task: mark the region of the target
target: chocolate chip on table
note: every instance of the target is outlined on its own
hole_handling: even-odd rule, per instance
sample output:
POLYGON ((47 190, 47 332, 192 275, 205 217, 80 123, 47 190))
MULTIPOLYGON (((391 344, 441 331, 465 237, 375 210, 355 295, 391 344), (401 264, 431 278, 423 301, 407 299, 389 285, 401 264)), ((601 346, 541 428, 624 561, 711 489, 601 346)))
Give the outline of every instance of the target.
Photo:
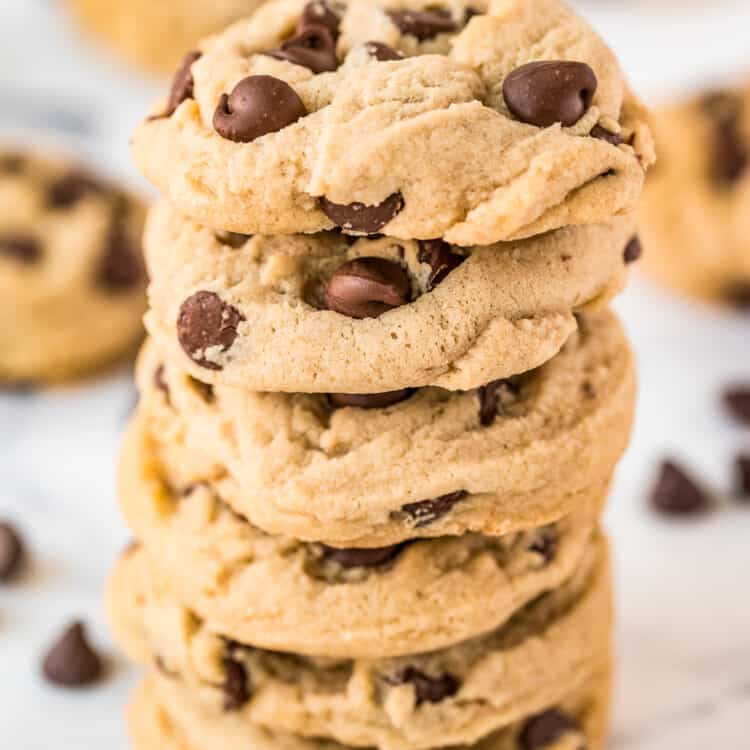
POLYGON ((666 515, 685 516, 702 514, 711 508, 711 502, 709 496, 687 473, 683 468, 674 462, 668 460, 663 463, 651 495, 651 505, 658 511, 666 515))
POLYGON ((294 89, 284 81, 269 75, 251 75, 241 80, 234 88, 230 94, 222 94, 213 118, 214 129, 222 137, 235 142, 247 143, 269 133, 277 132, 294 123, 307 114, 306 107, 294 89))
POLYGON ((181 305, 177 322, 178 339, 183 349, 193 361, 207 369, 222 370, 221 366, 207 358, 209 349, 217 349, 224 353, 231 347, 237 336, 237 326, 245 319, 236 308, 222 301, 216 293, 207 291, 199 291, 187 298, 181 305))
POLYGON ((736 457, 735 463, 736 485, 737 494, 746 500, 750 500, 750 454, 741 454, 736 457))
POLYGON ((336 548, 325 545, 321 545, 325 559, 336 562, 345 568, 355 568, 362 567, 366 568, 382 566, 394 560, 407 544, 404 543, 380 548, 336 548))
POLYGON ((323 0, 314 0, 311 2, 307 3, 302 13, 297 29, 299 31, 311 25, 325 27, 331 34, 335 41, 339 36, 340 16, 323 0))
POLYGON ((185 54, 176 71, 173 78, 165 112, 162 117, 170 117, 184 101, 194 98, 194 81, 192 73, 192 66, 196 61, 202 57, 202 53, 196 50, 192 50, 185 54))
POLYGON ((19 533, 15 527, 7 522, 0 522, 0 582, 6 583, 16 578, 23 567, 26 556, 24 544, 19 533))
POLYGON ((630 239, 625 248, 623 254, 623 259, 626 264, 630 264, 637 261, 642 255, 642 245, 638 236, 636 235, 630 239))
POLYGON ((521 731, 519 741, 522 750, 541 750, 555 742, 568 732, 580 731, 578 724, 568 715, 557 709, 550 709, 528 720, 521 731))
POLYGON ((601 125, 597 124, 592 129, 589 135, 594 138, 606 141, 612 145, 617 146, 621 145, 623 141, 621 134, 612 132, 602 127, 601 125))
POLYGON ((750 311, 750 281, 737 281, 726 286, 723 292, 723 296, 727 303, 739 311, 742 312, 750 311))
POLYGON ((750 426, 750 384, 746 386, 739 386, 728 388, 723 392, 723 401, 727 409, 734 419, 743 425, 750 426))
POLYGON ((379 257, 360 257, 345 263, 336 270, 328 282, 324 292, 324 298, 327 309, 358 319, 377 317, 389 310, 407 304, 411 298, 411 283, 406 271, 397 263, 379 257))
POLYGON ((397 520, 403 514, 416 523, 414 528, 420 528, 429 525, 449 513, 455 505, 464 500, 469 494, 465 491, 457 491, 432 499, 420 501, 403 505, 400 512, 393 512, 391 516, 392 520, 397 520))
POLYGON ((479 409, 480 423, 483 427, 491 426, 500 412, 502 404, 500 398, 501 394, 505 391, 513 393, 518 393, 518 388, 513 382, 507 379, 500 379, 491 382, 477 389, 480 407, 479 409))
POLYGON ((326 72, 334 71, 338 68, 339 63, 336 53, 336 41, 330 30, 323 25, 306 25, 296 34, 282 43, 278 48, 269 50, 266 54, 277 59, 284 60, 307 68, 316 74, 326 72))
POLYGON ((418 241, 419 250, 418 255, 419 262, 428 264, 432 268, 428 283, 428 289, 432 289, 445 279, 448 274, 466 260, 466 256, 453 252, 452 246, 439 239, 434 240, 424 240, 418 241))
POLYGON ((34 237, 30 235, 14 234, 8 234, 4 235, 0 235, 0 257, 6 257, 26 265, 33 264, 40 260, 42 253, 41 243, 34 237))
POLYGON ((113 292, 119 292, 131 290, 139 284, 143 277, 143 268, 140 249, 132 239, 126 223, 122 216, 116 215, 111 220, 98 270, 97 278, 101 286, 113 292))
POLYGON ((84 626, 81 622, 74 622, 65 630, 60 638, 51 648, 44 659, 42 667, 43 673, 47 680, 57 685, 69 687, 80 687, 89 685, 97 681, 103 674, 103 665, 100 656, 96 653, 88 642, 84 626))
POLYGON ((436 678, 431 677, 414 667, 409 666, 405 668, 401 674, 395 679, 396 684, 411 684, 414 688, 417 707, 425 702, 437 703, 456 694, 460 686, 458 680, 449 673, 445 673, 436 678))
POLYGON ((364 46, 365 50, 369 56, 379 61, 391 61, 404 59, 404 54, 381 42, 377 41, 367 41, 364 46))
POLYGON ((381 409, 404 401, 414 394, 414 389, 399 389, 401 390, 370 394, 352 394, 334 393, 328 394, 328 399, 331 406, 335 408, 344 408, 348 407, 366 409, 381 409))
POLYGON ((250 700, 251 694, 250 678, 244 665, 235 658, 237 650, 242 648, 229 643, 222 659, 222 666, 224 670, 224 681, 222 686, 223 698, 223 709, 227 712, 234 712, 239 710, 250 700))
POLYGON ((559 122, 568 128, 578 122, 590 106, 598 84, 594 71, 585 63, 569 61, 539 61, 525 64, 511 72, 503 82, 503 94, 506 104, 513 115, 523 122, 545 128, 559 122))
POLYGON ((412 35, 420 41, 425 41, 435 38, 438 34, 456 31, 457 26, 448 10, 436 9, 435 10, 413 11, 406 10, 396 11, 387 11, 387 15, 402 34, 412 35))
POLYGON ((335 225, 347 231, 370 235, 377 233, 397 215, 404 209, 404 201, 401 193, 393 193, 385 199, 382 203, 372 206, 357 202, 350 204, 336 204, 324 197, 320 198, 320 208, 335 225))
POLYGON ((54 210, 70 209, 87 195, 102 195, 108 192, 109 188, 91 176, 83 172, 74 170, 55 180, 47 189, 47 207, 54 210))

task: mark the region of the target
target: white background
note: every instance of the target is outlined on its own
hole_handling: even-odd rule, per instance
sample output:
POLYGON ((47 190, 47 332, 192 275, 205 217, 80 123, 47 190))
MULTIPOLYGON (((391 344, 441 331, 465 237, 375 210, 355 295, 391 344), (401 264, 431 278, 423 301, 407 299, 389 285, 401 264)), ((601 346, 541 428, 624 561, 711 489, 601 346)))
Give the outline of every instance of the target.
MULTIPOLYGON (((727 498, 732 457, 741 449, 750 450, 750 433, 733 425, 721 411, 720 390, 729 382, 750 377, 749 319, 691 305, 638 279, 617 305, 624 317, 640 361, 642 389, 634 443, 619 472, 607 521, 616 545, 619 599, 619 681, 612 750, 740 750, 750 747, 750 609, 747 584, 750 565, 750 509, 727 498), (648 511, 647 494, 660 458, 677 455, 721 495, 721 508, 709 518, 682 523, 660 520, 648 511)), ((135 397, 127 372, 78 386, 25 396, 0 396, 0 516, 17 521, 31 545, 34 567, 16 586, 0 588, 0 749, 5 750, 126 749, 122 712, 135 675, 114 653, 101 613, 101 589, 108 570, 127 539, 116 509, 114 474, 119 433, 135 397), (103 685, 79 694, 46 687, 38 673, 44 648, 70 618, 81 616, 90 624, 94 640, 111 655, 111 675, 103 685)), ((127 135, 163 82, 139 78, 102 53, 86 46, 67 24, 57 3, 34 0, 0 0, 0 132, 35 142, 41 138, 67 144, 106 170, 138 185, 127 155, 127 135)), ((736 78, 749 63, 750 8, 746 2, 580 0, 577 4, 619 52, 637 90, 652 102, 703 85, 736 78)))

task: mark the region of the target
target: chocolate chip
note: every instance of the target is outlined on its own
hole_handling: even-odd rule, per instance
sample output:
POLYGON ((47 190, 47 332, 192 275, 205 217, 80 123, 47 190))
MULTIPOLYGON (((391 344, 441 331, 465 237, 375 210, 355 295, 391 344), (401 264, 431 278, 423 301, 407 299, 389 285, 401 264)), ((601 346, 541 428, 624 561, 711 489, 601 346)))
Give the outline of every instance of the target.
MULTIPOLYGON (((465 499, 469 494, 465 491, 458 491, 453 493, 447 494, 434 499, 420 501, 403 505, 400 511, 415 522, 415 528, 423 527, 431 524, 451 511, 455 505, 465 499)), ((393 520, 397 520, 400 514, 398 512, 391 514, 393 520)))
POLYGON ((625 248, 623 254, 623 259, 626 264, 630 264, 637 261, 642 255, 642 246, 638 236, 635 236, 630 239, 625 248))
POLYGON ((709 509, 710 501, 707 495, 703 490, 685 471, 682 467, 671 461, 665 461, 662 465, 659 475, 651 496, 651 501, 654 508, 662 513, 670 515, 690 515, 699 514, 709 509))
POLYGON ((449 673, 445 673, 436 678, 430 677, 414 667, 408 666, 396 679, 396 684, 411 684, 414 688, 417 707, 425 702, 437 703, 456 694, 460 686, 458 680, 449 673))
POLYGON ((154 372, 154 384, 156 388, 162 392, 167 400, 169 400, 170 393, 168 384, 164 377, 165 369, 165 365, 160 364, 154 372))
POLYGON ((574 125, 583 116, 590 106, 598 84, 594 71, 586 63, 567 61, 539 61, 526 64, 516 69, 507 76, 503 84, 503 93, 506 104, 513 115, 523 122, 542 127, 560 123, 566 127, 574 125))
POLYGON ((26 163, 26 159, 22 154, 14 153, 7 153, 0 155, 0 174, 7 174, 16 175, 22 172, 26 163))
POLYGON ((713 92, 705 96, 702 102, 703 109, 710 118, 713 124, 711 170, 714 180, 719 184, 730 186, 743 175, 750 161, 750 149, 745 142, 741 128, 743 102, 741 97, 731 92, 713 92))
POLYGON ((205 368, 213 370, 222 370, 221 366, 208 358, 212 353, 207 350, 216 349, 225 353, 233 344, 237 336, 237 326, 245 319, 236 308, 222 301, 216 293, 205 291, 199 291, 187 298, 181 305, 177 322, 178 339, 183 349, 193 361, 205 368))
POLYGON ((623 139, 620 134, 609 131, 597 124, 591 129, 590 136, 594 138, 603 140, 615 146, 618 146, 623 143, 623 139))
POLYGON ((308 114, 303 102, 291 86, 280 79, 267 75, 253 75, 243 79, 237 84, 229 95, 223 93, 214 114, 213 123, 216 132, 224 138, 236 142, 247 143, 267 134, 280 131, 308 114))
POLYGON ((378 205, 370 206, 357 202, 348 205, 336 204, 323 197, 320 200, 321 209, 332 222, 345 230, 370 235, 378 232, 404 209, 404 201, 401 193, 394 193, 378 205))
POLYGON ((735 462, 736 484, 737 494, 741 496, 745 499, 750 499, 750 454, 744 454, 737 456, 735 462))
POLYGON ((103 671, 103 667, 101 659, 88 643, 84 627, 81 622, 75 622, 67 628, 59 639, 51 648, 45 658, 42 665, 43 673, 49 681, 60 686, 73 687, 85 686, 93 683, 101 677, 103 671))
POLYGON ((537 531, 533 540, 528 549, 532 552, 538 554, 542 557, 545 564, 549 564, 555 557, 559 544, 559 540, 556 532, 554 528, 545 527, 537 531))
POLYGON ((188 52, 183 58, 173 77, 172 83, 165 113, 166 118, 171 116, 184 101, 194 98, 194 81, 191 69, 193 64, 203 56, 201 52, 194 50, 188 52))
POLYGON ((741 312, 750 311, 750 281, 738 281, 727 285, 723 291, 723 296, 726 302, 741 312))
POLYGON ((223 245, 235 249, 241 249, 254 235, 236 233, 225 231, 217 231, 214 234, 216 240, 223 245))
POLYGON ((404 58, 404 54, 381 42, 377 41, 367 41, 364 46, 365 50, 369 56, 379 61, 389 61, 400 60, 404 58))
POLYGON ((244 665, 235 659, 235 647, 230 644, 222 659, 222 666, 224 670, 224 681, 222 686, 223 698, 223 709, 227 712, 234 712, 240 710, 250 700, 251 690, 249 676, 244 665))
POLYGON ((750 427, 750 385, 729 388, 724 391, 723 398, 725 406, 736 421, 750 427))
POLYGON ((366 568, 382 566, 394 560, 404 547, 405 543, 379 548, 335 548, 325 545, 321 545, 325 559, 334 561, 346 568, 353 568, 362 567, 366 568))
POLYGON ((48 187, 47 196, 47 205, 51 210, 70 209, 87 195, 101 195, 108 192, 108 188, 91 176, 79 171, 72 171, 56 180, 48 187))
POLYGON ((445 279, 448 274, 466 260, 466 256, 454 253, 451 245, 439 239, 418 241, 419 248, 418 257, 419 262, 430 265, 431 271, 428 283, 428 289, 432 289, 445 279))
POLYGON ((398 264, 383 258, 371 257, 362 257, 347 262, 338 268, 329 281, 324 292, 325 303, 328 309, 355 318, 375 318, 389 310, 408 303, 411 297, 411 284, 406 271, 398 264))
POLYGON ((556 709, 550 709, 528 720, 521 732, 519 739, 520 744, 523 750, 539 750, 555 742, 568 732, 580 731, 578 724, 566 714, 556 709))
POLYGON ((0 256, 4 256, 26 265, 33 264, 40 260, 42 253, 41 243, 35 237, 28 235, 14 234, 0 235, 0 256))
POLYGON ((499 379, 479 388, 478 391, 480 424, 484 427, 491 426, 500 412, 502 405, 500 397, 503 391, 518 392, 517 386, 507 379, 499 379))
POLYGON ((99 266, 97 278, 101 286, 113 292, 120 292, 130 290, 137 286, 143 277, 143 269, 140 248, 133 242, 125 220, 121 215, 115 215, 112 219, 99 266))
POLYGON ((336 53, 336 42, 329 29, 321 25, 306 25, 294 36, 282 43, 279 48, 268 51, 266 54, 277 59, 286 60, 290 62, 307 68, 315 74, 330 71, 335 71, 338 67, 339 63, 336 53))
POLYGON ((366 409, 378 409, 387 407, 401 402, 413 395, 415 389, 401 389, 401 390, 372 394, 349 394, 333 393, 328 395, 328 399, 331 406, 335 408, 343 408, 348 407, 366 409))
POLYGON ((21 538, 17 530, 10 524, 6 522, 0 522, 0 581, 7 582, 15 578, 19 573, 23 567, 25 556, 25 549, 21 538))
POLYGON ((432 39, 439 34, 456 31, 457 27, 448 11, 440 9, 420 11, 390 11, 386 13, 402 34, 414 35, 420 42, 432 39))
POLYGON ((340 17, 331 8, 327 3, 322 0, 314 0, 307 4, 303 10, 297 29, 299 31, 311 25, 326 27, 335 41, 339 37, 340 17))

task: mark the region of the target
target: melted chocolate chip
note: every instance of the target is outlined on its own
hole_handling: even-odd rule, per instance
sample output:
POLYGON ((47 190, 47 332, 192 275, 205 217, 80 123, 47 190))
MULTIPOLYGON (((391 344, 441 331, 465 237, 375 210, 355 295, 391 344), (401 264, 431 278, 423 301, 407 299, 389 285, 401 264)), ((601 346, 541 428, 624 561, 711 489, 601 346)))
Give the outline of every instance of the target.
POLYGON ((598 84, 594 71, 586 63, 567 61, 540 61, 526 64, 516 69, 507 76, 503 84, 503 94, 506 104, 513 115, 523 122, 541 127, 547 127, 560 122, 566 128, 578 122, 590 106, 598 84))
POLYGON ((737 494, 746 500, 750 499, 750 454, 743 454, 738 456, 735 461, 736 487, 737 494))
POLYGON ((251 695, 250 678, 244 665, 235 659, 235 649, 230 643, 222 659, 222 665, 224 672, 224 681, 222 685, 223 701, 223 708, 225 712, 232 712, 239 711, 250 699, 251 695))
POLYGON ((245 320, 236 308, 222 301, 216 293, 205 291, 200 291, 187 298, 181 305, 177 322, 178 339, 183 349, 193 361, 205 368, 213 370, 222 370, 221 366, 207 358, 212 353, 207 350, 216 349, 225 353, 233 344, 237 336, 237 328, 240 322, 245 320))
POLYGON ((404 54, 379 41, 367 41, 364 46, 365 50, 369 56, 379 61, 389 61, 400 60, 404 58, 404 54))
POLYGON ((40 242, 34 237, 29 235, 13 234, 0 235, 0 255, 11 259, 25 265, 30 265, 39 261, 42 256, 42 248, 40 242))
POLYGON ((54 210, 70 209, 87 195, 102 195, 108 192, 108 188, 91 176, 79 171, 72 171, 56 180, 48 186, 47 197, 47 207, 54 210))
POLYGON ((133 242, 125 220, 121 216, 117 215, 112 218, 101 258, 97 275, 97 279, 101 286, 112 292, 118 292, 127 291, 137 286, 143 277, 143 269, 140 248, 133 242))
POLYGON ((523 750, 541 750, 555 742, 568 732, 580 731, 578 724, 568 715, 557 709, 550 709, 528 720, 521 732, 519 739, 520 744, 523 750))
POLYGON ((733 418, 738 422, 750 427, 750 385, 727 388, 724 392, 723 401, 725 406, 733 418))
POLYGON ((336 41, 328 28, 320 25, 306 25, 294 36, 282 43, 279 48, 268 51, 266 54, 277 59, 286 60, 294 64, 305 67, 317 74, 329 71, 335 71, 338 67, 339 63, 336 53, 336 41))
POLYGON ((177 70, 174 75, 165 113, 166 118, 171 116, 184 101, 194 98, 194 81, 192 73, 192 66, 202 55, 200 51, 194 50, 187 53, 182 60, 177 70))
POLYGON ((323 0, 314 0, 307 4, 303 10, 298 26, 298 31, 312 25, 325 27, 330 33, 335 41, 339 35, 340 18, 336 12, 323 0))
MULTIPOLYGON (((464 500, 469 494, 465 491, 458 491, 456 492, 447 494, 434 499, 420 501, 403 505, 400 511, 410 519, 415 522, 415 529, 429 525, 449 513, 455 505, 464 500)), ((400 515, 399 511, 392 514, 393 520, 397 520, 400 515)))
POLYGON ((20 535, 14 526, 6 522, 0 522, 0 582, 8 582, 17 577, 23 566, 25 558, 25 551, 23 542, 20 535))
POLYGON ((417 707, 425 702, 437 703, 456 694, 460 686, 458 680, 449 673, 445 673, 436 678, 430 677, 414 667, 408 666, 396 679, 396 684, 411 684, 414 688, 417 707))
POLYGON ((623 259, 626 264, 630 264, 640 259, 642 255, 642 245, 638 236, 634 236, 628 242, 623 252, 623 259))
POLYGON ((102 675, 103 669, 102 660, 89 644, 83 624, 79 622, 75 622, 67 628, 59 639, 51 648, 44 659, 42 667, 44 676, 51 682, 57 685, 68 687, 82 687, 96 682, 102 675))
POLYGON ((216 240, 223 245, 235 249, 241 249, 253 236, 253 235, 224 231, 217 231, 214 234, 216 240))
POLYGON ((214 128, 219 135, 231 141, 247 143, 269 133, 278 132, 308 114, 305 105, 291 86, 280 79, 267 75, 252 75, 243 79, 237 84, 229 95, 223 94, 214 114, 213 121, 214 128))
POLYGON ((345 568, 356 568, 360 567, 369 568, 382 566, 394 560, 405 547, 405 543, 379 548, 335 548, 325 545, 321 545, 325 559, 334 561, 345 568))
POLYGON ((597 124, 591 129, 590 136, 594 138, 603 140, 615 146, 619 146, 623 143, 623 139, 620 134, 609 131, 597 124))
POLYGON ((388 11, 387 15, 402 34, 407 34, 416 37, 420 42, 435 38, 438 34, 456 31, 457 27, 448 11, 440 9, 435 10, 413 11, 404 10, 400 11, 388 11))
POLYGON ((513 393, 518 393, 518 388, 512 381, 505 379, 499 379, 479 388, 478 391, 480 424, 484 427, 491 426, 500 412, 502 406, 500 398, 502 392, 507 390, 513 393))
POLYGON ((330 405, 334 408, 344 408, 348 407, 366 409, 378 409, 388 407, 404 401, 409 398, 415 393, 414 389, 402 389, 400 390, 371 394, 346 394, 336 393, 328 394, 328 398, 330 405))
POLYGON ((710 509, 710 499, 700 486, 691 478, 683 468, 671 461, 665 461, 662 465, 659 476, 651 496, 651 501, 654 508, 660 512, 669 515, 698 515, 710 509))
POLYGON ((346 205, 333 203, 324 197, 320 199, 321 209, 332 222, 347 231, 371 235, 380 231, 397 215, 404 209, 404 201, 401 193, 394 193, 378 205, 370 206, 357 202, 346 205))
POLYGON ((383 258, 371 257, 361 257, 348 262, 339 267, 328 282, 324 294, 325 302, 328 309, 354 318, 375 318, 389 310, 408 303, 411 297, 411 283, 405 270, 398 264, 383 258))
POLYGON ((428 264, 432 268, 428 283, 428 289, 432 289, 445 279, 448 274, 466 260, 466 256, 453 252, 452 246, 438 238, 437 240, 426 240, 418 242, 419 247, 418 258, 419 262, 428 264))

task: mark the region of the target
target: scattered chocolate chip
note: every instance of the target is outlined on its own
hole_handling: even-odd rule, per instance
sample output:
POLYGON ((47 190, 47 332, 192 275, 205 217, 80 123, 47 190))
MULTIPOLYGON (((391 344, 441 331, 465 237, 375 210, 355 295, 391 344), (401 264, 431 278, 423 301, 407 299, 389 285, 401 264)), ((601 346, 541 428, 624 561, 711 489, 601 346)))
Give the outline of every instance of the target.
POLYGON ((746 499, 750 499, 750 454, 743 454, 738 456, 735 461, 736 486, 737 494, 746 499))
POLYGON ((98 271, 97 278, 101 286, 113 292, 119 292, 131 290, 139 284, 143 277, 143 268, 140 249, 132 240, 126 221, 122 215, 114 215, 111 221, 98 271))
POLYGON ((22 172, 26 163, 26 159, 22 154, 14 153, 7 153, 0 155, 0 174, 7 174, 16 175, 22 172))
POLYGON ((460 686, 458 680, 449 673, 445 673, 436 678, 430 677, 414 667, 409 666, 405 668, 401 674, 396 677, 395 684, 411 684, 414 688, 417 707, 425 702, 437 703, 456 694, 460 686))
POLYGON ((362 567, 366 568, 382 566, 394 560, 404 547, 405 543, 379 548, 335 548, 321 544, 325 558, 336 562, 345 568, 353 568, 362 567))
POLYGON ((222 370, 221 366, 208 358, 212 353, 207 350, 216 349, 225 353, 233 344, 237 336, 237 326, 245 319, 236 308, 222 301, 216 293, 205 291, 199 291, 187 298, 181 305, 177 322, 178 339, 183 349, 193 361, 205 368, 213 370, 222 370))
POLYGON ((369 394, 349 394, 333 393, 328 395, 329 404, 334 408, 343 408, 348 407, 366 409, 378 409, 387 407, 404 401, 413 395, 415 389, 402 389, 399 390, 381 393, 369 394))
POLYGON ((480 423, 483 427, 491 426, 500 412, 502 406, 500 398, 502 392, 508 390, 514 393, 518 393, 518 388, 510 380, 504 379, 499 379, 477 389, 480 407, 479 411, 480 423))
POLYGON ((311 25, 322 26, 326 28, 330 33, 335 41, 339 35, 340 18, 336 12, 323 0, 314 0, 307 4, 303 10, 297 29, 299 31, 311 25))
POLYGON ((738 281, 728 285, 724 290, 723 296, 727 303, 741 312, 750 311, 750 281, 738 281))
POLYGON ((266 54, 277 59, 286 60, 294 64, 305 67, 317 74, 329 71, 335 71, 338 67, 339 63, 336 53, 336 41, 329 29, 321 25, 306 25, 294 36, 282 43, 279 48, 268 51, 266 54))
POLYGON ((623 252, 623 259, 626 264, 630 264, 637 261, 642 255, 642 245, 638 236, 636 235, 629 240, 623 252))
POLYGON ((60 686, 73 687, 79 687, 89 685, 97 681, 102 676, 103 668, 101 659, 88 642, 83 624, 79 622, 75 622, 67 628, 59 639, 51 648, 44 659, 42 667, 44 676, 51 682, 60 686))
MULTIPOLYGON (((434 499, 420 501, 403 505, 400 511, 415 522, 415 528, 423 527, 431 524, 451 511, 455 505, 465 499, 469 494, 465 491, 459 491, 447 494, 434 499)), ((396 519, 401 515, 397 512, 392 514, 392 518, 396 519)))
POLYGON ((243 79, 237 84, 229 95, 222 94, 213 118, 213 125, 219 135, 231 141, 245 143, 250 142, 264 135, 281 130, 308 114, 303 102, 291 86, 284 81, 269 75, 252 75, 243 79))
POLYGON ((620 146, 623 142, 621 134, 612 132, 597 124, 591 129, 590 136, 594 138, 603 140, 615 146, 620 146))
POLYGON ((529 551, 539 554, 543 559, 545 564, 549 564, 555 557, 559 544, 559 539, 555 529, 548 527, 537 530, 533 541, 529 547, 529 551))
POLYGON ((57 179, 48 187, 47 196, 47 208, 59 210, 71 208, 87 195, 102 195, 108 192, 108 188, 91 176, 79 171, 73 171, 57 179))
POLYGON ((724 391, 723 398, 725 406, 734 419, 746 426, 750 426, 750 385, 729 388, 724 391))
POLYGON ((403 53, 394 49, 388 45, 378 41, 367 41, 364 46, 365 50, 369 56, 379 61, 389 61, 400 60, 404 58, 403 53))
POLYGON ((539 61, 522 65, 507 76, 503 84, 503 93, 506 104, 513 115, 523 122, 542 127, 560 123, 566 127, 574 125, 583 116, 590 106, 598 84, 594 71, 586 63, 567 61, 539 61))
POLYGON ((742 176, 750 163, 750 147, 745 142, 741 129, 741 121, 743 105, 742 98, 733 92, 711 92, 703 98, 702 105, 705 112, 713 123, 711 170, 714 179, 717 183, 730 186, 742 176))
POLYGON ((165 379, 164 375, 165 371, 165 366, 161 363, 154 372, 154 384, 158 390, 162 392, 167 400, 169 400, 170 393, 168 384, 165 379))
POLYGON ((416 11, 403 10, 399 11, 387 11, 388 16, 401 33, 415 36, 420 42, 435 38, 438 34, 456 31, 457 27, 448 11, 440 9, 416 11))
POLYGON ((453 252, 452 246, 439 239, 434 240, 424 240, 418 241, 419 250, 418 255, 419 262, 430 265, 431 269, 428 285, 428 289, 432 289, 445 279, 448 274, 466 260, 466 256, 453 252))
POLYGON ((176 111, 180 104, 189 99, 194 99, 194 81, 191 68, 196 61, 201 58, 202 53, 196 50, 187 53, 183 58, 179 66, 174 75, 168 99, 167 106, 164 116, 169 117, 176 111))
POLYGON ((332 222, 345 230, 370 235, 377 233, 397 215, 403 210, 404 202, 401 193, 394 193, 378 205, 370 206, 357 202, 348 205, 336 204, 323 197, 320 200, 321 209, 332 222))
POLYGON ((29 235, 13 234, 0 235, 0 256, 7 257, 25 265, 33 264, 39 261, 42 255, 42 248, 40 242, 34 237, 29 235))
POLYGON ((247 671, 244 665, 235 659, 235 650, 231 643, 222 659, 222 664, 224 671, 224 681, 222 688, 224 698, 223 705, 224 711, 229 712, 239 711, 250 699, 251 691, 247 671))
POLYGON ((25 556, 25 551, 23 543, 18 531, 10 524, 6 522, 0 522, 0 582, 9 582, 17 576, 23 567, 25 556))
POLYGON ((338 268, 329 280, 324 293, 325 303, 328 309, 355 318, 375 318, 389 310, 408 303, 411 297, 411 284, 406 271, 398 264, 383 258, 371 257, 362 257, 347 262, 338 268))
POLYGON ((578 724, 566 714, 556 709, 550 709, 528 720, 521 732, 519 739, 520 744, 523 750, 540 750, 555 742, 568 732, 580 731, 578 724))
POLYGON ((224 231, 217 231, 214 234, 216 240, 223 245, 235 249, 241 249, 253 236, 253 235, 224 231))
POLYGON ((671 461, 665 461, 661 467, 659 475, 651 496, 651 501, 654 508, 662 513, 670 515, 693 515, 703 513, 711 507, 709 498, 702 488, 687 474, 683 468, 671 461))

